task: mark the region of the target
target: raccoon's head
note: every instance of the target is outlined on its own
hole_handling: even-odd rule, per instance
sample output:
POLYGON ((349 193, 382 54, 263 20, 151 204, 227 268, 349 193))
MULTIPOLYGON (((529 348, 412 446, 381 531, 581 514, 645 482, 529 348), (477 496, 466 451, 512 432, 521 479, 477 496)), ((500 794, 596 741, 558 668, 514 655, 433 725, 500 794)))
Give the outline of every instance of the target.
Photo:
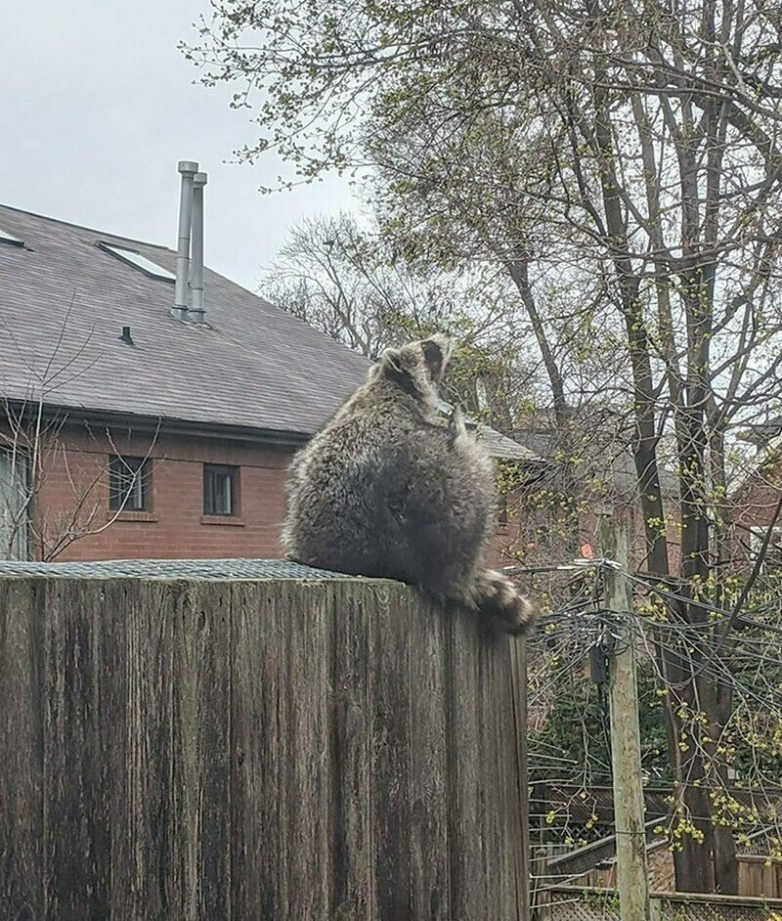
POLYGON ((372 379, 383 377, 391 380, 403 389, 431 405, 436 405, 438 387, 442 380, 452 351, 452 340, 447 336, 437 333, 425 339, 412 342, 401 347, 388 349, 383 353, 371 372, 372 379))

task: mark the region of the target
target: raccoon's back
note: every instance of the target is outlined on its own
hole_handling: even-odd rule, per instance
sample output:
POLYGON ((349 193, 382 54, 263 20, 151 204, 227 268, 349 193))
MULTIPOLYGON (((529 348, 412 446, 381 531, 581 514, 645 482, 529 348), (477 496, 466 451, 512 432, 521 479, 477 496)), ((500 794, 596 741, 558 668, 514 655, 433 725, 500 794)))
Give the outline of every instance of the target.
POLYGON ((445 434, 405 432, 392 438, 367 440, 350 452, 342 451, 339 438, 323 439, 296 465, 289 492, 288 514, 285 530, 285 551, 291 558, 308 565, 368 576, 382 576, 423 583, 428 569, 445 567, 456 558, 473 558, 483 537, 490 508, 481 499, 472 475, 466 478, 458 457, 450 450, 445 434))

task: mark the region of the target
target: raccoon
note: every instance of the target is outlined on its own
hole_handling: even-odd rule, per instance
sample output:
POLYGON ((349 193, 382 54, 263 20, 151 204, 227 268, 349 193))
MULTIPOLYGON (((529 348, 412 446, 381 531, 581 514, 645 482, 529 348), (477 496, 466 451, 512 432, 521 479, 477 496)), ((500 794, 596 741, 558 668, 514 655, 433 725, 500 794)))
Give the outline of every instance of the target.
POLYGON ((289 559, 311 566, 363 576, 392 578, 416 586, 443 605, 456 604, 491 618, 512 634, 523 633, 532 619, 533 608, 504 574, 484 567, 494 520, 496 497, 493 461, 467 429, 458 408, 445 425, 439 410, 438 391, 452 351, 452 341, 438 334, 385 352, 369 372, 368 380, 357 389, 325 427, 295 456, 289 471, 283 545, 289 559))

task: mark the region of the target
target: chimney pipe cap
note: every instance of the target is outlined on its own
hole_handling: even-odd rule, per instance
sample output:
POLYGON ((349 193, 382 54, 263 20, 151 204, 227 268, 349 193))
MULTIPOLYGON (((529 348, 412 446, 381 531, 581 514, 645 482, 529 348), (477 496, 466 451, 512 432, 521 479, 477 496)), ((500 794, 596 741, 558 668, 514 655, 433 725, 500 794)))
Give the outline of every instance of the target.
POLYGON ((198 162, 194 161, 179 161, 178 166, 178 171, 183 174, 193 173, 193 174, 197 172, 199 168, 198 162))
POLYGON ((203 186, 207 184, 207 172, 196 172, 194 176, 194 184, 203 186))

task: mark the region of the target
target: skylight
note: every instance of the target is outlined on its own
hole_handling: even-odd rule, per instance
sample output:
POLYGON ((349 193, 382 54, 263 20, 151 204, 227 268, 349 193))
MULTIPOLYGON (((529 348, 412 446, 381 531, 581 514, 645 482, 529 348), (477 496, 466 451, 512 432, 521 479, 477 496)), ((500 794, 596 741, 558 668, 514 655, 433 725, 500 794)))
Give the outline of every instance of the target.
POLYGON ((134 250, 103 242, 99 242, 99 247, 124 262, 138 269, 148 276, 175 283, 176 276, 134 250))
POLYGON ((0 228, 0 243, 4 243, 19 246, 23 246, 24 244, 22 240, 13 236, 0 228))

